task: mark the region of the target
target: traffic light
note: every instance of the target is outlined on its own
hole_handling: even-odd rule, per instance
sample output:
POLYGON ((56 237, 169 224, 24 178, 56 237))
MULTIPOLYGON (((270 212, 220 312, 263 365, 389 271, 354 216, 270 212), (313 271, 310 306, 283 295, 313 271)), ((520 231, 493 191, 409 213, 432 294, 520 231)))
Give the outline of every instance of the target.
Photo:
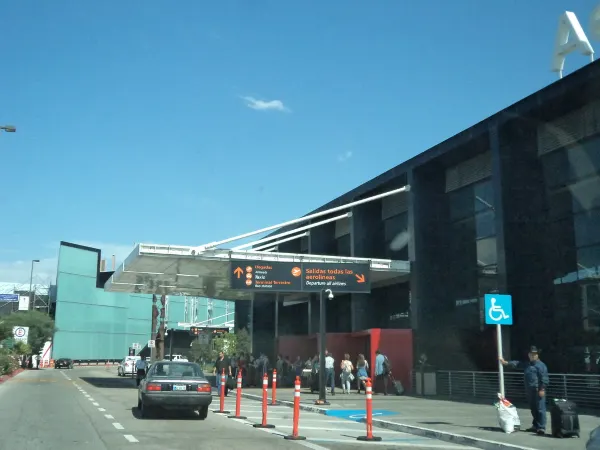
POLYGON ((194 336, 198 336, 200 333, 201 332, 201 328, 197 327, 190 327, 190 335, 194 336))

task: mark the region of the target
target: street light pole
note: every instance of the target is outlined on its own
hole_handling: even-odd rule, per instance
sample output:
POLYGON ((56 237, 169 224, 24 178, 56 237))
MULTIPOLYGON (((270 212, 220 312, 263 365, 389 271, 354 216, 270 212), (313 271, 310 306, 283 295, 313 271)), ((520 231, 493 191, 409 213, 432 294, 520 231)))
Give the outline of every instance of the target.
POLYGON ((32 295, 32 287, 33 275, 34 263, 38 263, 41 261, 37 259, 33 260, 32 259, 31 266, 30 278, 29 293, 29 297, 30 295, 28 309, 30 309, 34 310, 35 308, 34 302, 35 298, 35 295, 32 295))

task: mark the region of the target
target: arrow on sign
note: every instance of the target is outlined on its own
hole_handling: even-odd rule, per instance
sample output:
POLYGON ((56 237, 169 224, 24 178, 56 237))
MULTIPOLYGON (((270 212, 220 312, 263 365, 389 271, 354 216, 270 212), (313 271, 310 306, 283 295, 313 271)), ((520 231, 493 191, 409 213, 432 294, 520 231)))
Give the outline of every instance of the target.
POLYGON ((243 273, 243 270, 239 267, 238 267, 234 270, 234 274, 237 275, 238 280, 239 279, 243 273))
POLYGON ((365 278, 364 274, 355 274, 356 280, 357 278, 357 283, 363 283, 365 282, 365 278))

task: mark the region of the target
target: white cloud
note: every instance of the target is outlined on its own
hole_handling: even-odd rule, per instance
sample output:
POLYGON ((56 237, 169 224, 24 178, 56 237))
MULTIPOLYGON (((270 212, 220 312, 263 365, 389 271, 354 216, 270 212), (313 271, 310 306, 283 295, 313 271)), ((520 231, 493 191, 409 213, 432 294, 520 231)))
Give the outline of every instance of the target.
POLYGON ((353 155, 352 151, 346 151, 345 153, 338 155, 338 162, 342 163, 350 159, 353 155))
MULTIPOLYGON (((56 282, 56 275, 58 259, 59 242, 43 246, 40 250, 39 263, 35 263, 33 274, 33 284, 47 285, 56 282), (42 257, 44 253, 47 257, 42 257)), ((0 261, 0 290, 6 290, 6 284, 19 286, 29 285, 31 266, 31 260, 0 261)), ((134 244, 128 245, 106 243, 86 241, 75 241, 74 243, 81 245, 100 249, 102 253, 102 258, 107 260, 106 268, 108 270, 112 269, 111 258, 114 253, 118 264, 124 260, 134 248, 134 244)))
POLYGON ((252 109, 260 111, 269 111, 292 112, 289 108, 285 106, 281 100, 272 100, 268 101, 255 99, 255 98, 250 96, 246 96, 241 98, 246 102, 246 106, 252 109))

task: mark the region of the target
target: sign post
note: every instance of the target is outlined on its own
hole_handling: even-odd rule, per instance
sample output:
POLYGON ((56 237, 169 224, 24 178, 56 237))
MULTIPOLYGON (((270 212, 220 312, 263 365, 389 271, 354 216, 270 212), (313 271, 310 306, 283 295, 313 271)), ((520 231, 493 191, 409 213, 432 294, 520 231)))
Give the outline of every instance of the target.
POLYGON ((329 404, 326 399, 325 355, 326 347, 326 294, 329 300, 334 298, 334 293, 371 293, 370 263, 300 262, 291 262, 248 260, 231 260, 230 273, 230 285, 234 289, 259 292, 282 293, 296 293, 300 292, 313 293, 319 293, 320 297, 319 308, 320 312, 319 329, 319 377, 320 383, 318 404, 325 405, 329 404))
POLYGON ((496 325, 497 343, 499 376, 500 392, 503 398, 505 397, 504 368, 500 361, 503 357, 502 336, 502 325, 513 325, 512 308, 512 296, 507 294, 485 294, 485 323, 489 325, 496 325))

